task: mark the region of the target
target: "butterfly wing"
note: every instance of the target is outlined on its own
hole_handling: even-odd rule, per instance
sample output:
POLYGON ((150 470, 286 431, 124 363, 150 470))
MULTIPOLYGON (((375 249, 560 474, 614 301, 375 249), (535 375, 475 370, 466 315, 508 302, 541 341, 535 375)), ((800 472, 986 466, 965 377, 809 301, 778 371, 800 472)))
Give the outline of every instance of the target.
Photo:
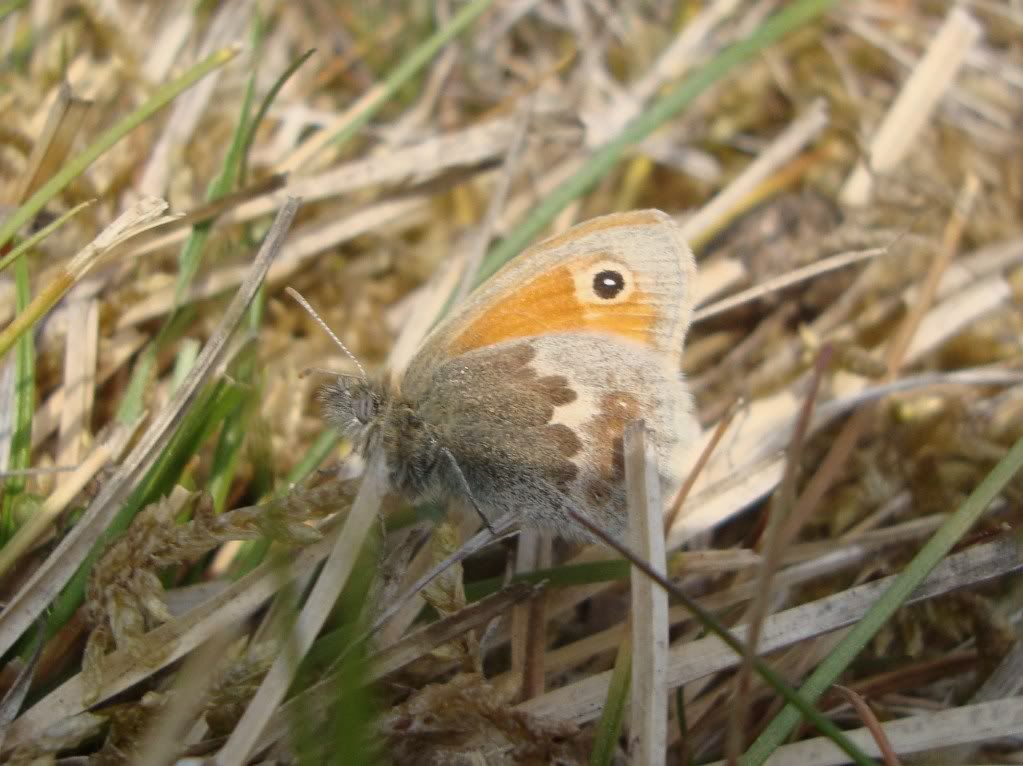
POLYGON ((602 334, 639 344, 657 354, 664 364, 679 369, 683 340, 692 315, 696 266, 693 255, 672 218, 657 209, 607 215, 582 223, 527 250, 508 263, 475 292, 428 336, 415 360, 425 364, 510 340, 565 332, 602 334))
MULTIPOLYGON (((509 511, 525 512, 537 524, 573 533, 562 511, 566 499, 614 534, 625 531, 622 437, 625 423, 641 417, 657 432, 659 466, 666 493, 674 492, 681 482, 685 453, 699 434, 688 392, 678 371, 684 337, 693 310, 695 260, 670 216, 652 210, 606 216, 583 223, 524 252, 496 274, 430 334, 400 382, 401 395, 436 433, 439 443, 450 449, 483 511, 495 517, 509 511)), ((458 497, 456 482, 447 477, 451 496, 458 497)))
MULTIPOLYGON (((681 484, 688 448, 696 442, 699 432, 688 391, 678 373, 665 368, 657 353, 639 344, 586 333, 557 333, 499 343, 470 351, 432 367, 429 376, 409 392, 417 416, 430 425, 437 441, 451 451, 476 501, 488 517, 496 519, 511 511, 524 515, 532 525, 551 528, 569 537, 586 537, 565 515, 566 502, 614 535, 624 535, 626 511, 624 480, 623 433, 626 423, 642 418, 657 434, 658 461, 665 497, 668 501, 681 484)), ((443 494, 463 501, 460 482, 446 468, 439 473, 443 494)), ((406 463, 414 457, 410 453, 400 459, 406 463)))

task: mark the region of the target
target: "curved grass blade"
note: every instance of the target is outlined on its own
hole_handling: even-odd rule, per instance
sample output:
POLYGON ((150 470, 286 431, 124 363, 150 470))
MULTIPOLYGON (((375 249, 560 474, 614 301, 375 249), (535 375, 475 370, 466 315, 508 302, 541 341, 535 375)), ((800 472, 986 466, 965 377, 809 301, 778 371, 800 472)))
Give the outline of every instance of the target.
POLYGON ((267 93, 255 115, 249 124, 242 147, 241 160, 238 176, 240 186, 245 186, 248 174, 248 159, 251 147, 258 129, 280 91, 296 71, 316 52, 316 48, 310 48, 290 64, 278 78, 267 93))

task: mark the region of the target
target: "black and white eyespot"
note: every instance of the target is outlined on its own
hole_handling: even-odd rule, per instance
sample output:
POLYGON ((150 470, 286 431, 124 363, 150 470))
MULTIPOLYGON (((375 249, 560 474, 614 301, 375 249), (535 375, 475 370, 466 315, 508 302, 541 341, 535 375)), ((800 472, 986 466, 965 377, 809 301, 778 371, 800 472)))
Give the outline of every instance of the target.
POLYGON ((610 259, 598 261, 577 272, 575 278, 576 297, 584 304, 599 304, 603 305, 620 303, 630 299, 635 289, 634 273, 624 264, 610 259))
POLYGON ((625 288, 625 279, 620 271, 612 269, 605 269, 596 274, 593 279, 593 291, 596 296, 604 300, 611 300, 618 296, 625 288))

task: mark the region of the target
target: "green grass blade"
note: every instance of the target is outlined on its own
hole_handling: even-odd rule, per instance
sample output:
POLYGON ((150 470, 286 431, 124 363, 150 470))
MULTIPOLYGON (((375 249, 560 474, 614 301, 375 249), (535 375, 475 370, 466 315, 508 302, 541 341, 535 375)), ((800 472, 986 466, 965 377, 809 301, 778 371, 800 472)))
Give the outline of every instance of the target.
MULTIPOLYGON (((35 352, 33 332, 22 333, 16 343, 13 429, 11 434, 8 467, 12 470, 26 469, 30 466, 32 425, 35 403, 35 385, 34 372, 35 352)), ((0 507, 0 544, 5 544, 16 529, 15 506, 25 487, 25 478, 16 476, 5 479, 0 507)), ((27 259, 24 255, 17 260, 15 267, 16 308, 19 313, 25 311, 31 301, 31 293, 27 259)))
POLYGON ((316 441, 306 452, 285 478, 284 487, 300 482, 315 470, 339 444, 341 440, 341 436, 331 429, 326 429, 318 436, 316 441))
POLYGON ((201 347, 198 341, 192 337, 184 341, 180 346, 176 355, 174 367, 171 376, 170 391, 175 392, 179 388, 193 367, 200 351, 201 347))
POLYGON ((134 422, 143 414, 146 389, 156 364, 156 348, 151 343, 141 353, 134 366, 132 374, 125 392, 118 406, 116 417, 121 424, 129 424, 134 422))
MULTIPOLYGON (((245 441, 245 436, 253 413, 251 409, 243 406, 231 413, 225 422, 220 434, 214 455, 209 485, 214 501, 215 512, 219 513, 224 510, 230 489, 245 441)), ((259 127, 281 89, 290 78, 313 53, 316 49, 310 49, 292 63, 276 81, 262 101, 254 117, 250 119, 248 113, 255 88, 257 67, 254 61, 238 128, 243 130, 237 157, 237 186, 244 186, 247 178, 248 158, 254 138, 259 127)), ((255 336, 258 332, 261 324, 265 294, 265 286, 261 286, 249 308, 248 326, 255 336)), ((238 380, 257 387, 257 369, 250 359, 240 365, 237 375, 238 380)), ((259 52, 263 31, 258 15, 254 31, 253 50, 259 52)), ((248 226, 251 242, 256 243, 248 226)))
MULTIPOLYGON (((133 422, 142 412, 145 393, 157 355, 173 335, 173 329, 182 316, 179 307, 199 267, 201 255, 211 230, 212 220, 194 225, 179 255, 179 270, 175 287, 175 308, 165 319, 154 341, 150 342, 135 365, 124 397, 119 405, 118 416, 122 422, 133 422)), ((247 117, 252 101, 254 86, 251 77, 243 99, 241 111, 227 152, 218 173, 210 183, 206 198, 209 203, 229 193, 234 186, 241 160, 248 121, 247 117)))
MULTIPOLYGON (((250 392, 246 399, 227 415, 220 430, 211 465, 208 483, 208 489, 213 499, 214 511, 221 514, 225 509, 237 467, 241 457, 250 423, 256 411, 252 405, 259 400, 258 368, 256 362, 256 344, 248 344, 241 354, 231 377, 236 380, 250 392)), ((249 314, 250 322, 255 305, 255 301, 250 307, 249 314)))
POLYGON ((341 658, 335 678, 335 702, 328 714, 330 722, 326 731, 334 732, 326 744, 329 762, 337 765, 379 763, 381 754, 374 751, 374 718, 378 711, 373 685, 369 683, 370 667, 368 659, 369 643, 366 639, 366 606, 375 575, 375 562, 378 561, 380 541, 377 535, 370 533, 359 556, 364 565, 354 567, 350 582, 344 590, 334 610, 340 621, 339 629, 332 636, 333 646, 327 647, 335 658, 341 658))
POLYGON ((689 735, 685 709, 685 699, 684 686, 680 686, 675 689, 676 720, 680 737, 681 754, 683 766, 692 766, 693 761, 691 753, 689 753, 688 740, 689 735))
POLYGON ((579 171, 556 188, 528 217, 488 253, 477 276, 476 285, 480 284, 521 251, 570 203, 589 190, 617 164, 629 147, 644 139, 660 126, 678 114, 711 86, 737 67, 785 36, 819 16, 832 6, 836 0, 801 0, 787 4, 784 9, 765 21, 749 38, 730 46, 627 125, 621 134, 601 147, 579 171))
POLYGON ((625 710, 628 702, 631 679, 631 641, 626 638, 619 647, 611 679, 609 685, 607 699, 596 727, 596 735, 589 762, 591 766, 610 766, 614 761, 618 742, 623 728, 625 710))
MULTIPOLYGON (((609 546, 628 558, 630 562, 652 580, 660 584, 672 597, 686 608, 701 624, 740 656, 746 656, 747 652, 744 643, 710 612, 674 584, 621 542, 579 513, 569 509, 570 518, 609 546)), ((849 756, 853 762, 862 766, 873 766, 873 762, 830 720, 817 710, 761 659, 753 655, 752 664, 757 673, 787 701, 801 711, 816 728, 849 756)))
POLYGON ((268 91, 254 117, 251 121, 247 130, 242 150, 241 161, 239 172, 239 185, 244 187, 247 181, 248 169, 248 159, 251 147, 258 129, 280 91, 295 72, 315 53, 316 49, 312 47, 296 59, 289 65, 268 91))
MULTIPOLYGON (((814 702, 827 691, 860 652, 978 519, 985 510, 1023 466, 1023 438, 1021 438, 952 516, 947 520, 921 549, 898 578, 869 611, 840 642, 810 676, 798 692, 804 699, 814 702)), ((757 766, 763 763, 786 738, 800 720, 800 713, 787 705, 753 743, 740 762, 744 766, 757 766)))
POLYGON ((80 153, 64 164, 60 171, 45 183, 9 217, 0 224, 0 247, 7 244, 19 229, 33 219, 46 203, 62 191, 97 159, 116 144, 126 135, 154 115, 184 91, 232 59, 238 53, 235 47, 229 47, 216 52, 191 68, 178 78, 158 88, 144 104, 109 128, 80 153))
MULTIPOLYGON (((246 146, 246 137, 248 133, 248 117, 254 93, 254 78, 250 78, 245 91, 238 121, 233 132, 232 139, 218 174, 211 182, 207 191, 206 202, 212 202, 230 193, 234 187, 246 146)), ((213 222, 207 221, 195 225, 179 256, 179 271, 175 291, 175 308, 181 304, 199 267, 202 252, 210 233, 213 222)))
POLYGON ((209 490, 213 500, 214 512, 219 514, 225 510, 231 486, 240 457, 245 435, 249 412, 243 405, 230 414, 223 424, 214 453, 210 473, 209 490))
POLYGON ((94 200, 90 200, 79 204, 31 236, 24 240, 0 260, 0 271, 4 270, 17 258, 23 253, 27 252, 44 240, 85 208, 93 204, 94 200))
MULTIPOLYGON (((131 377, 117 409, 116 417, 119 423, 129 425, 135 423, 142 415, 145 408, 145 394, 153 379, 160 343, 150 342, 141 350, 133 368, 131 377)), ((179 312, 170 324, 166 324, 160 329, 158 337, 161 343, 167 344, 179 338, 187 328, 187 322, 190 318, 186 312, 179 312)))
MULTIPOLYGON (((533 584, 544 583, 546 588, 569 587, 627 580, 629 575, 629 563, 622 559, 614 559, 563 565, 514 574, 509 582, 502 577, 481 579, 465 584, 466 596, 469 601, 475 601, 499 591, 505 585, 516 582, 525 582, 533 584)), ((394 519, 389 519, 388 524, 393 523, 394 519)))

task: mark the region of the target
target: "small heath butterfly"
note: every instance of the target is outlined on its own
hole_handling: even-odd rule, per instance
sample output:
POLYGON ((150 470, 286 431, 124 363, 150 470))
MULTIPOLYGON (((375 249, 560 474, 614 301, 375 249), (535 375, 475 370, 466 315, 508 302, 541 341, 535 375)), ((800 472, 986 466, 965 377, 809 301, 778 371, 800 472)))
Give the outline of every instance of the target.
POLYGON ((430 332, 405 370, 393 380, 341 376, 320 392, 324 415, 364 452, 382 448, 391 490, 411 501, 448 500, 493 522, 511 513, 522 525, 545 528, 571 538, 590 539, 588 533, 568 518, 567 509, 575 510, 620 540, 627 530, 622 431, 628 422, 641 418, 655 431, 663 496, 670 499, 682 484, 686 452, 700 435, 690 395, 680 373, 681 352, 694 305, 695 259, 672 218, 657 210, 643 210, 594 218, 525 250, 482 285, 430 332))

